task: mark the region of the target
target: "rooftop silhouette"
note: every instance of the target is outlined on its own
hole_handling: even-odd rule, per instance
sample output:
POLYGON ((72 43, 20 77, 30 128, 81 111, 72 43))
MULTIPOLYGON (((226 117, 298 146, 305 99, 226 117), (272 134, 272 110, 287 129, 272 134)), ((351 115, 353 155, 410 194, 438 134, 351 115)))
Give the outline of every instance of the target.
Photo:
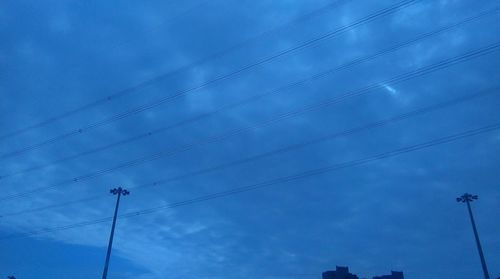
POLYGON ((392 270, 391 275, 376 276, 372 278, 374 279, 404 279, 404 277, 403 272, 399 272, 393 271, 392 270))
MULTIPOLYGON (((327 271, 323 272, 322 277, 322 279, 360 279, 357 275, 350 273, 348 267, 336 266, 336 270, 334 271, 327 271)), ((390 275, 386 275, 378 276, 373 277, 373 279, 404 279, 404 275, 403 272, 393 271, 392 270, 390 275)))
POLYGON ((348 267, 345 267, 337 266, 335 271, 329 271, 323 272, 322 277, 322 279, 359 279, 359 277, 353 274, 349 273, 349 271, 348 267))

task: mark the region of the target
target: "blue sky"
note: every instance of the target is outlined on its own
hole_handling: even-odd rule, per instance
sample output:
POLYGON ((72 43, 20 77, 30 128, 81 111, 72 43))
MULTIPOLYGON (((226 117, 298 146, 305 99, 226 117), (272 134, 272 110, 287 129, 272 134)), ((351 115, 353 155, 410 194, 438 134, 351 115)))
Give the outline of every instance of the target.
POLYGON ((454 199, 467 191, 480 196, 473 206, 491 276, 500 276, 499 210, 500 128, 399 154, 390 152, 499 123, 500 10, 496 1, 441 0, 412 2, 398 9, 386 10, 402 1, 319 0, 299 1, 159 1, 114 3, 103 1, 6 1, 0 3, 0 151, 2 192, 0 200, 0 278, 12 274, 20 278, 100 278, 111 222, 96 222, 112 215, 115 200, 108 190, 121 185, 133 192, 121 204, 109 278, 257 278, 273 279, 320 278, 320 272, 347 264, 353 272, 368 278, 395 270, 404 270, 406 279, 480 278, 482 272, 465 206, 454 199), (203 198, 252 185, 267 186, 211 199, 203 198), (203 200, 169 208, 173 204, 198 198, 203 200))

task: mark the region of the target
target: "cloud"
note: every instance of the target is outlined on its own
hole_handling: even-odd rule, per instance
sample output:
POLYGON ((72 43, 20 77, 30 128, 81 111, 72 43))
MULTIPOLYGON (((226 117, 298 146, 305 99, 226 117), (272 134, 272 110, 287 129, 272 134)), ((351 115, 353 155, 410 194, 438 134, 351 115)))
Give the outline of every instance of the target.
MULTIPOLYGON (((170 210, 118 220, 112 267, 118 278, 214 278, 313 278, 338 264, 348 264, 354 272, 367 277, 402 268, 412 278, 446 278, 452 272, 457 279, 473 278, 477 270, 462 261, 477 256, 463 210, 453 200, 462 191, 478 192, 477 214, 489 261, 497 262, 495 234, 500 226, 488 213, 498 209, 497 134, 483 135, 373 163, 170 210)), ((210 168, 340 132, 472 93, 496 83, 498 52, 397 85, 381 83, 387 79, 496 40, 488 21, 480 21, 458 30, 305 83, 249 103, 132 142, 1 181, 4 186, 1 197, 48 186, 118 166, 124 163, 161 152, 175 153, 74 183, 69 183, 23 198, 0 203, 0 215, 98 196, 90 201, 0 219, 1 236, 111 217, 115 200, 108 189, 119 186, 127 188, 210 168), (190 148, 184 146, 274 119, 301 108, 303 112, 221 140, 190 148), (310 105, 336 98, 370 84, 379 84, 382 92, 355 96, 317 109, 307 109, 310 105)), ((17 3, 3 4, 9 16, 0 19, 5 40, 1 40, 2 72, 11 72, 0 79, 2 130, 12 131, 108 95, 146 79, 207 57, 307 12, 323 7, 328 1, 240 3, 160 3, 115 5, 95 1, 90 4, 68 5, 55 10, 33 7, 32 20, 20 21, 24 11, 17 3)), ((2 160, 2 175, 36 166, 191 119, 390 47, 496 4, 491 0, 471 5, 462 1, 439 1, 420 4, 276 59, 151 109, 19 156, 2 160)), ((173 181, 155 187, 137 188, 121 201, 121 214, 173 203, 365 157, 495 122, 498 96, 492 95, 428 114, 300 148, 173 181)), ((320 35, 395 3, 391 1, 376 2, 346 1, 340 6, 322 10, 304 21, 284 26, 224 55, 164 79, 147 88, 0 143, 1 154, 27 146, 194 87, 320 35)), ((62 265, 84 257, 75 248, 105 250, 110 230, 109 222, 31 237, 39 245, 60 244, 64 250, 52 260, 62 265)), ((31 253, 29 243, 21 239, 1 244, 0 258, 31 253)), ((51 274, 49 259, 41 256, 30 269, 39 274, 51 274)), ((23 262, 0 263, 0 270, 23 269, 23 262)), ((71 268, 72 276, 88 276, 87 271, 71 268)), ((101 271, 100 263, 92 267, 93 274, 101 271)))
POLYGON ((397 90, 390 86, 385 84, 383 84, 383 86, 390 94, 391 95, 396 97, 397 95, 398 97, 398 93, 397 90))

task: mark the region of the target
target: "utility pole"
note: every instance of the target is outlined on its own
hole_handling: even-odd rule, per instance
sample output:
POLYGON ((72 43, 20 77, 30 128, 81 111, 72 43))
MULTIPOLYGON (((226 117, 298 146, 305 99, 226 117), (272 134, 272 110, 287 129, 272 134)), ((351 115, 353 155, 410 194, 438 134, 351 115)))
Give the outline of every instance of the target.
POLYGON ((118 210, 119 209, 120 199, 122 195, 125 196, 130 194, 131 193, 127 190, 120 187, 118 187, 110 190, 110 194, 117 195, 117 199, 114 214, 111 231, 109 241, 107 252, 104 269, 102 277, 102 279, 106 279, 108 271, 109 263, 112 247, 116 222, 118 210))
POLYGON ((480 242, 478 233, 474 219, 470 203, 479 198, 477 197, 479 196, 466 193, 460 197, 456 198, 457 202, 460 202, 468 204, 467 205, 468 210, 473 230, 475 237, 476 243, 479 253, 480 258, 485 279, 490 279, 490 276, 488 271, 481 244, 480 242))

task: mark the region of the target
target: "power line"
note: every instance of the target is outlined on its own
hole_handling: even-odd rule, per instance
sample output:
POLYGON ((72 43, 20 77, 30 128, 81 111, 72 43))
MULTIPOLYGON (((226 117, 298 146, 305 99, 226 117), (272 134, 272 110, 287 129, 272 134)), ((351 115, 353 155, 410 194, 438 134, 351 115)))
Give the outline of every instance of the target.
POLYGON ((336 67, 331 68, 327 70, 314 75, 261 94, 256 95, 235 103, 220 107, 220 108, 210 112, 201 114, 192 118, 186 119, 170 125, 156 129, 131 137, 108 144, 69 156, 63 157, 48 163, 30 167, 11 173, 0 175, 0 179, 3 179, 27 173, 33 171, 40 170, 50 166, 109 149, 115 147, 137 141, 141 139, 192 123, 230 109, 238 107, 255 101, 270 95, 275 94, 287 89, 318 79, 323 78, 338 71, 343 70, 379 57, 398 50, 434 36, 438 35, 471 22, 496 13, 500 10, 500 6, 495 8, 481 12, 473 16, 468 17, 460 21, 443 27, 433 31, 422 34, 412 39, 403 42, 382 50, 376 53, 361 57, 336 67))
MULTIPOLYGON (((123 89, 103 98, 94 101, 74 109, 52 117, 40 122, 25 127, 0 136, 0 141, 26 132, 35 129, 40 128, 49 124, 76 114, 94 107, 113 101, 151 85, 182 72, 223 56, 226 54, 242 48, 256 40, 276 32, 288 26, 304 21, 346 2, 349 2, 353 0, 337 0, 310 12, 295 18, 276 27, 258 34, 222 50, 175 69, 159 75, 130 87, 123 89)), ((200 6, 210 1, 204 1, 200 6)), ((191 11, 193 9, 189 9, 187 12, 191 11)))
POLYGON ((402 74, 381 82, 377 82, 360 89, 350 91, 339 96, 301 107, 298 109, 287 112, 257 124, 235 129, 225 134, 208 138, 198 142, 182 146, 172 150, 164 150, 151 155, 144 156, 130 161, 124 162, 114 167, 103 169, 60 182, 49 186, 40 187, 24 192, 1 197, 0 201, 9 200, 29 196, 39 192, 90 179, 125 168, 130 167, 180 153, 204 145, 222 141, 226 139, 250 130, 270 125, 276 122, 315 110, 336 104, 353 97, 365 95, 377 89, 383 88, 385 84, 398 84, 454 65, 460 63, 479 57, 483 56, 498 50, 500 47, 500 43, 498 42, 482 48, 472 50, 460 55, 440 61, 440 62, 402 74))
MULTIPOLYGON (((332 172, 338 170, 367 164, 385 159, 451 142, 500 129, 500 122, 496 123, 439 138, 425 142, 404 147, 362 158, 332 165, 325 167, 305 171, 292 175, 280 177, 266 181, 245 186, 237 187, 232 189, 177 202, 123 214, 118 217, 122 218, 129 218, 153 213, 174 208, 208 201, 216 199, 230 196, 254 190, 266 188, 277 185, 302 179, 332 172)), ((12 234, 0 238, 0 240, 4 240, 16 238, 24 238, 45 233, 49 233, 92 225, 111 221, 112 217, 97 219, 68 225, 42 229, 22 234, 12 234)))
POLYGON ((311 39, 267 57, 261 59, 229 73, 222 75, 191 88, 179 91, 172 95, 126 111, 112 116, 77 129, 67 132, 41 142, 6 153, 0 155, 0 159, 16 156, 41 147, 82 133, 85 131, 105 125, 154 108, 172 101, 182 96, 201 89, 221 81, 227 80, 236 76, 241 73, 272 61, 278 58, 300 50, 311 46, 321 41, 344 33, 361 25, 369 23, 377 19, 394 13, 413 4, 419 0, 404 0, 393 6, 380 10, 361 19, 330 32, 324 34, 318 37, 311 39))
MULTIPOLYGON (((137 89, 142 88, 143 82, 139 84, 119 91, 106 97, 99 99, 93 101, 71 110, 67 111, 55 116, 46 119, 42 121, 7 133, 0 136, 0 141, 7 139, 26 132, 35 129, 45 126, 61 119, 66 118, 81 112, 92 108, 97 106, 117 99, 131 93, 137 89)), ((178 17, 180 17, 210 2, 211 1, 206 0, 199 3, 199 4, 189 8, 178 15, 172 16, 174 17, 167 21, 173 21, 178 17)), ((127 44, 129 42, 122 42, 113 46, 109 51, 111 51, 115 48, 121 47, 127 44)), ((72 67, 71 70, 75 71, 79 67, 72 67)))
MULTIPOLYGON (((480 91, 476 93, 463 96, 451 100, 420 108, 382 120, 377 121, 339 132, 329 134, 319 138, 312 139, 267 152, 237 160, 207 168, 175 176, 157 180, 153 182, 141 184, 134 187, 130 187, 130 189, 136 189, 161 185, 167 183, 172 182, 215 171, 254 161, 305 147, 334 139, 340 137, 384 126, 421 115, 433 112, 456 105, 471 101, 491 95, 500 93, 500 86, 480 91)), ((3 217, 9 217, 18 216, 23 214, 32 213, 55 208, 62 207, 69 205, 97 200, 102 198, 101 194, 83 199, 31 209, 4 214, 0 215, 3 217)))
POLYGON ((100 199, 102 198, 102 195, 95 195, 97 196, 93 196, 82 199, 55 204, 26 210, 15 212, 8 213, 4 214, 0 214, 0 218, 10 217, 17 216, 25 214, 33 213, 51 209, 63 207, 75 204, 81 203, 88 202, 100 199))

